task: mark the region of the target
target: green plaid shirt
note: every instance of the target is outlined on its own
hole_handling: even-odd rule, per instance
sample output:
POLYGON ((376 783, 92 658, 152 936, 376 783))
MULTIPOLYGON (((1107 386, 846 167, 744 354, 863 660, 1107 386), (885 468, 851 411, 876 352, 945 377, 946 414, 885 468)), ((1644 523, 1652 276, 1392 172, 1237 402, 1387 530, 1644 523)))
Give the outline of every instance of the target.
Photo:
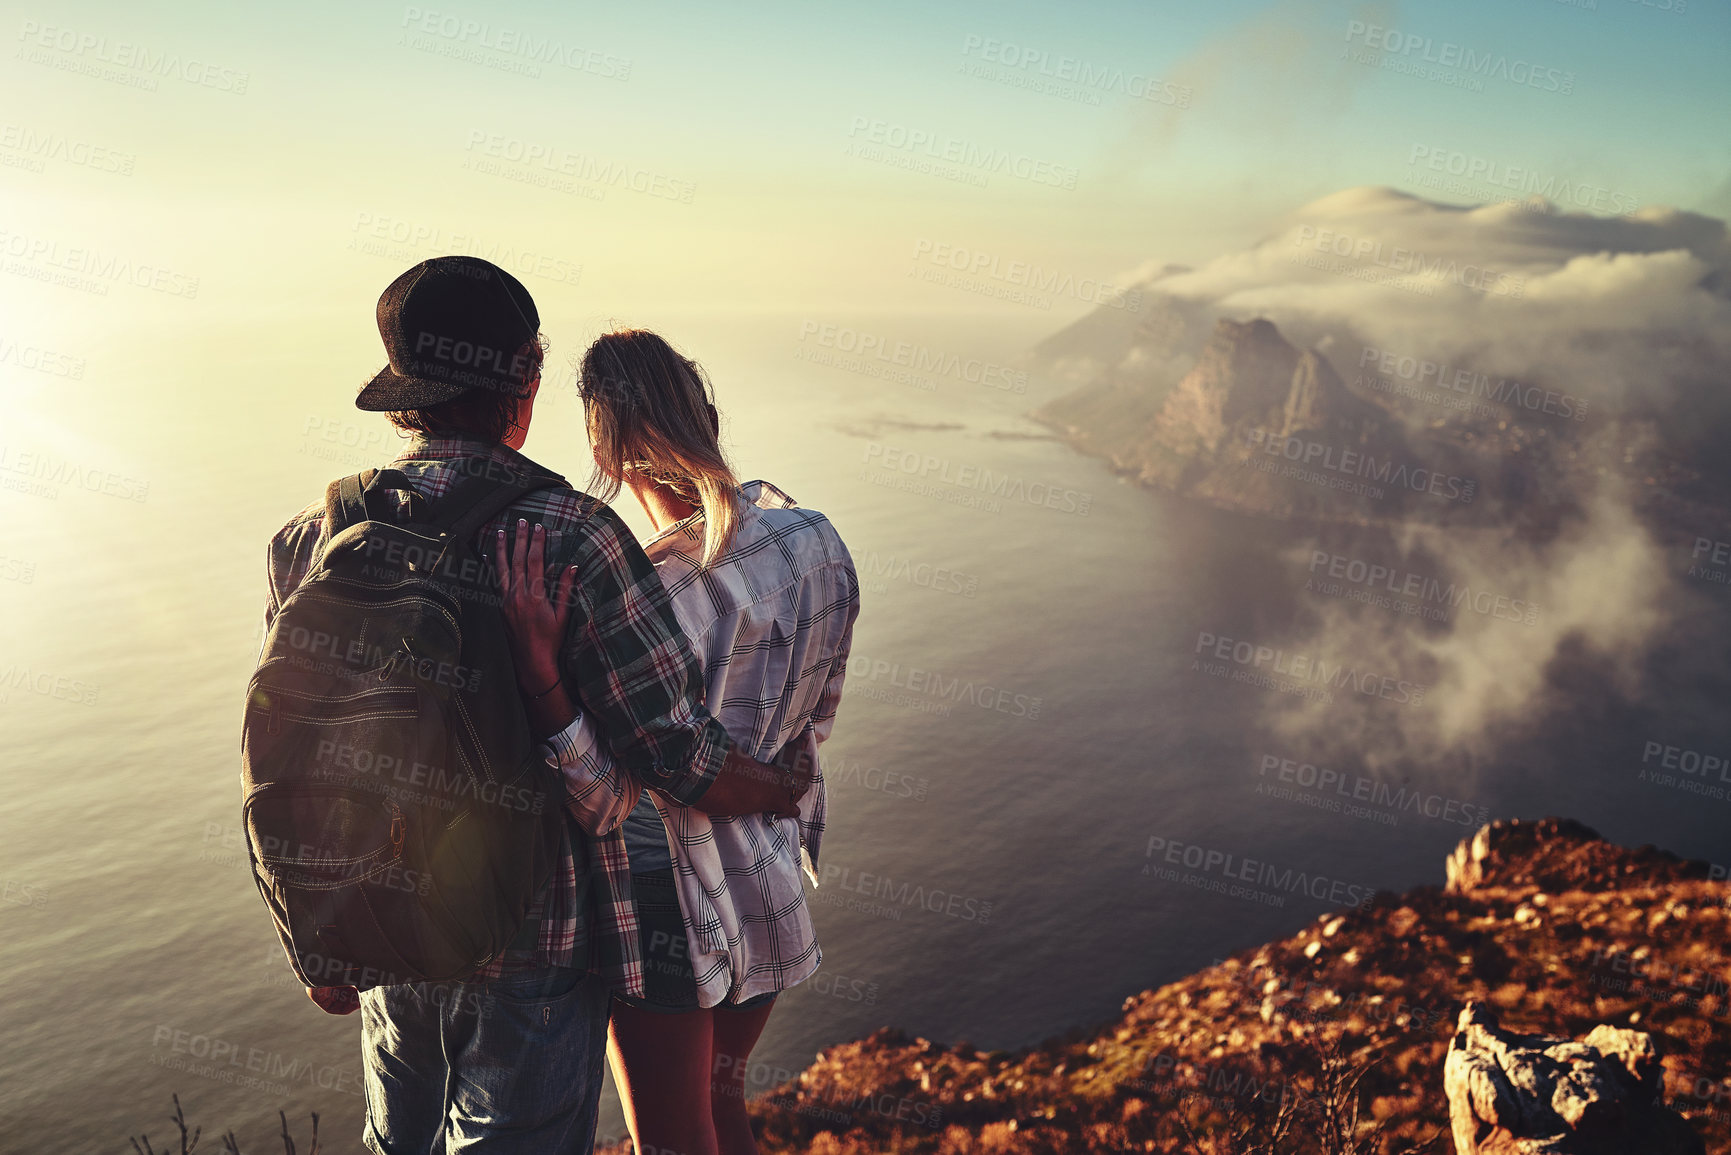
MULTIPOLYGON (((644 786, 658 788, 687 805, 703 796, 733 745, 725 729, 703 708, 703 674, 672 610, 665 586, 629 529, 608 506, 566 486, 529 493, 481 531, 481 553, 491 557, 498 528, 513 532, 518 518, 546 527, 548 567, 577 566, 576 599, 560 660, 566 681, 576 691, 583 713, 598 725, 615 759, 644 786)), ((641 991, 642 967, 628 865, 622 839, 588 837, 567 813, 565 840, 551 881, 537 900, 518 939, 476 978, 486 978, 537 967, 585 965, 623 991, 641 991)), ((475 439, 415 437, 390 465, 404 472, 421 495, 432 500, 446 493, 477 458, 514 471, 550 472, 508 447, 475 439)), ((267 631, 279 607, 307 573, 323 529, 323 499, 299 513, 271 539, 268 556, 269 596, 264 620, 267 631)), ((558 765, 557 748, 571 739, 559 734, 549 741, 548 760, 558 765)))

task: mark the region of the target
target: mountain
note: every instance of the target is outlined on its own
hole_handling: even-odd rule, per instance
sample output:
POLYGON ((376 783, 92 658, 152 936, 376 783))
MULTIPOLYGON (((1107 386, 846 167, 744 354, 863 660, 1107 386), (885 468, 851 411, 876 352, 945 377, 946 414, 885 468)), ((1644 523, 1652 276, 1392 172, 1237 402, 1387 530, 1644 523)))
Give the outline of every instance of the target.
POLYGON ((1322 915, 1290 937, 1236 953, 1187 977, 1127 998, 1120 1017, 1022 1051, 989 1051, 883 1031, 826 1050, 798 1077, 750 1104, 763 1152, 862 1153, 1249 1152, 1225 1139, 1230 1116, 1241 1129, 1267 1125, 1283 1097, 1301 1105, 1297 1128, 1274 1149, 1282 1155, 1311 1155, 1346 1104, 1339 1089, 1357 1076, 1364 1119, 1387 1123, 1386 1155, 1409 1150, 1440 1133, 1434 1152, 1450 1150, 1443 1070, 1459 1014, 1469 1001, 1513 1030, 1581 1037, 1602 1023, 1647 1033, 1659 1052, 1665 1098, 1706 1138, 1708 1151, 1730 1151, 1731 992, 1726 985, 1731 893, 1722 869, 1650 848, 1620 848, 1572 820, 1493 822, 1462 842, 1446 861, 1446 882, 1322 915))
POLYGON ((1344 189, 1287 213, 1260 241, 1192 267, 1166 266, 1031 349, 1028 368, 1071 390, 1034 413, 1083 452, 1103 457, 1127 477, 1229 509, 1268 516, 1362 523, 1419 522, 1519 529, 1539 537, 1606 495, 1670 533, 1698 535, 1731 507, 1731 459, 1717 449, 1731 433, 1731 396, 1721 386, 1731 359, 1731 234, 1723 220, 1655 205, 1616 219, 1565 211, 1541 202, 1468 206, 1437 203, 1386 187, 1344 189))
POLYGON ((1169 387, 1126 379, 1089 386, 1049 403, 1034 415, 1084 451, 1107 457, 1114 469, 1142 483, 1195 497, 1222 508, 1281 517, 1366 523, 1420 512, 1442 521, 1448 501, 1469 505, 1470 457, 1452 446, 1433 445, 1418 453, 1396 415, 1350 391, 1333 365, 1319 350, 1295 348, 1267 318, 1238 321, 1219 319, 1189 369, 1169 387))
MULTIPOLYGON (((1081 452, 1104 458, 1122 476, 1230 511, 1278 518, 1366 525, 1406 522, 1511 527, 1541 536, 1583 508, 1586 497, 1607 481, 1624 485, 1638 510, 1673 531, 1711 523, 1731 504, 1731 496, 1685 456, 1676 440, 1662 437, 1653 418, 1603 413, 1586 427, 1522 420, 1502 407, 1478 405, 1415 417, 1390 394, 1388 379, 1355 372, 1350 385, 1320 348, 1297 348, 1266 318, 1238 321, 1222 317, 1180 375, 1171 368, 1187 360, 1173 347, 1159 358, 1169 376, 1136 370, 1154 361, 1134 329, 1116 365, 1095 381, 1047 403, 1032 414, 1081 452)), ((1065 362, 1074 370, 1086 361, 1073 351, 1065 362)))
POLYGON ((1049 376, 1078 386, 1100 382, 1132 385, 1157 381, 1174 382, 1193 358, 1195 348, 1207 335, 1212 320, 1206 305, 1164 292, 1163 283, 1192 271, 1183 266, 1169 265, 1138 282, 1135 290, 1099 307, 1037 344, 1034 355, 1049 376))

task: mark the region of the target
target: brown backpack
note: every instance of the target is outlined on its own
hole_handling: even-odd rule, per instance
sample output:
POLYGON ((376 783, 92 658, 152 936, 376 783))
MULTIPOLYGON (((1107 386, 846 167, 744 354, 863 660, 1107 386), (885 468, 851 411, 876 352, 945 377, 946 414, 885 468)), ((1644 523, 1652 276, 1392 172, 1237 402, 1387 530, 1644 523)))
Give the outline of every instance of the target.
POLYGON ((309 987, 353 985, 358 988, 467 978, 508 946, 548 877, 560 845, 563 789, 555 773, 537 756, 516 685, 491 567, 474 545, 487 523, 528 492, 566 484, 553 475, 525 475, 480 458, 447 495, 429 504, 398 470, 369 471, 331 483, 323 532, 311 569, 275 616, 248 691, 243 728, 243 817, 254 875, 297 975, 309 987), (390 489, 409 491, 409 518, 400 522, 384 514, 390 489))

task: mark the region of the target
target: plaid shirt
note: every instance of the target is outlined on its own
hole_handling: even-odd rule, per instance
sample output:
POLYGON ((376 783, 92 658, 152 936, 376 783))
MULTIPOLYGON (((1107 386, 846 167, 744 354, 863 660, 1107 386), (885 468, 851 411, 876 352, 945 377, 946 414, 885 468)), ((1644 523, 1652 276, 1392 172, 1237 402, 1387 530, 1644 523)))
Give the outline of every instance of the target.
MULTIPOLYGON (((742 509, 735 542, 709 566, 701 561, 705 525, 701 511, 657 535, 644 546, 672 597, 675 613, 704 666, 707 699, 742 751, 766 761, 791 741, 804 742, 817 776, 794 821, 760 814, 713 819, 656 790, 651 794, 665 822, 701 1005, 736 1002, 793 986, 810 975, 822 961, 800 879, 801 855, 814 884, 827 800, 816 750, 833 729, 859 604, 858 578, 847 550, 828 520, 763 481, 742 486, 742 509)), ((556 742, 573 812, 601 846, 625 851, 620 825, 638 801, 642 787, 616 763, 601 738, 606 728, 584 714, 556 742)))
MULTIPOLYGON (((667 591, 629 529, 607 506, 566 486, 530 493, 487 525, 481 535, 482 552, 490 557, 498 528, 512 532, 519 517, 546 527, 548 567, 577 566, 576 600, 560 660, 568 685, 574 687, 585 718, 594 717, 615 756, 634 777, 687 803, 699 799, 719 771, 733 742, 702 705, 702 674, 670 605, 667 591)), ((524 969, 573 965, 576 944, 587 938, 588 966, 621 990, 641 991, 642 962, 624 844, 590 840, 569 819, 553 875, 513 945, 475 977, 490 978, 524 969), (585 906, 594 906, 585 926, 585 906)), ((464 462, 479 457, 517 471, 549 472, 506 446, 469 438, 417 438, 392 462, 426 499, 444 495, 464 473, 464 462)), ((269 596, 264 619, 267 631, 280 606, 308 572, 322 533, 325 506, 321 500, 292 519, 271 541, 268 554, 269 596)), ((555 766, 570 734, 552 738, 546 755, 555 766)))

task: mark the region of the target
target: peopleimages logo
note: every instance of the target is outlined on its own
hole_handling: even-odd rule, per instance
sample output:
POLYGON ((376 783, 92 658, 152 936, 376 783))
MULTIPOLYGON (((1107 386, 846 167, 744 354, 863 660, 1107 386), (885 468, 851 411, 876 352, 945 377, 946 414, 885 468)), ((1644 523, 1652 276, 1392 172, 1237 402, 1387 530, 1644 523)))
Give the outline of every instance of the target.
POLYGON ((868 1005, 875 1004, 878 997, 879 983, 821 969, 803 986, 808 990, 845 1001, 860 1002, 868 1005))
POLYGON ((9 445, 0 444, 0 488, 18 488, 28 481, 43 490, 42 496, 58 497, 56 487, 63 485, 128 501, 143 502, 148 498, 149 482, 104 469, 90 467, 33 450, 18 450, 9 445))
POLYGON ((503 267, 520 276, 537 277, 561 283, 576 284, 581 280, 583 265, 556 256, 460 232, 397 217, 362 211, 356 215, 348 248, 376 256, 404 259, 419 253, 441 255, 457 253, 476 256, 503 267))
MULTIPOLYGON (((1458 178, 1462 182, 1511 191, 1526 196, 1537 195, 1556 203, 1618 215, 1629 215, 1640 206, 1637 198, 1599 186, 1543 174, 1529 167, 1512 165, 1446 148, 1417 144, 1411 147, 1408 166, 1422 165, 1432 172, 1458 178)), ((1420 176, 1420 182, 1428 187, 1451 187, 1441 183, 1440 179, 1420 176)))
POLYGON ((1718 585, 1731 584, 1731 542, 1721 541, 1711 537, 1697 536, 1694 540, 1687 576, 1718 585))
POLYGON ((440 38, 455 45, 492 52, 525 64, 555 64, 574 71, 585 72, 606 79, 629 80, 632 66, 631 59, 565 42, 558 39, 484 21, 464 18, 453 13, 407 6, 400 25, 407 33, 440 38))
MULTIPOLYGON (((1060 55, 977 34, 967 34, 961 55, 1016 72, 986 77, 1033 90, 1065 94, 1061 85, 1074 85, 1084 93, 1112 92, 1135 99, 1187 110, 1194 94, 1192 87, 1066 55, 1060 55), (1019 84, 1012 79, 1018 73, 1027 78, 1027 83, 1019 84), (1038 84, 1039 80, 1059 82, 1051 86, 1038 84)), ((1099 103, 1097 95, 1089 103, 1099 103)))
POLYGON ((1411 383, 1413 390, 1380 389, 1382 383, 1373 378, 1368 382, 1361 376, 1359 382, 1379 391, 1394 392, 1429 400, 1424 391, 1432 388, 1461 395, 1467 398, 1480 398, 1505 406, 1580 421, 1586 419, 1588 401, 1570 394, 1548 390, 1503 378, 1493 379, 1490 375, 1422 358, 1365 345, 1361 351, 1359 366, 1361 370, 1372 365, 1379 377, 1411 383))
POLYGON ((414 354, 421 362, 421 371, 430 375, 444 374, 458 379, 457 383, 485 384, 502 377, 515 381, 524 379, 530 365, 530 359, 519 351, 504 349, 452 338, 432 331, 422 330, 417 335, 414 354), (469 372, 450 372, 446 367, 452 365, 460 366, 469 372))
POLYGON ((1400 610, 1432 620, 1448 620, 1448 614, 1434 607, 1457 609, 1464 606, 1483 616, 1530 625, 1538 622, 1539 607, 1529 600, 1512 598, 1481 589, 1475 591, 1467 583, 1443 582, 1436 577, 1399 570, 1393 567, 1320 550, 1313 550, 1305 589, 1331 596, 1342 596, 1339 588, 1320 581, 1322 576, 1362 588, 1364 596, 1346 595, 1348 599, 1400 610), (1410 599, 1414 609, 1405 610, 1406 602, 1380 596, 1385 592, 1397 599, 1410 599), (1425 603, 1433 607, 1433 612, 1426 612, 1425 603))
POLYGON ((1406 705, 1420 704, 1429 686, 1301 653, 1292 653, 1281 648, 1237 640, 1207 631, 1200 631, 1194 648, 1192 668, 1214 673, 1208 662, 1231 663, 1245 672, 1264 672, 1290 679, 1299 684, 1311 684, 1339 689, 1349 688, 1358 693, 1406 705))
POLYGON ((19 557, 0 554, 0 580, 16 581, 25 584, 33 584, 36 571, 36 563, 19 557))
POLYGON ((1144 874, 1156 875, 1155 861, 1197 872, 1204 876, 1213 875, 1226 882, 1239 882, 1349 907, 1369 907, 1376 892, 1373 886, 1354 884, 1290 867, 1282 868, 1272 863, 1161 836, 1149 836, 1145 851, 1144 874))
POLYGON ((905 582, 910 585, 939 592, 956 594, 969 598, 974 597, 979 585, 979 577, 927 562, 898 557, 894 554, 882 555, 874 550, 855 555, 856 571, 864 587, 882 593, 891 581, 905 582))
MULTIPOLYGON (((1488 821, 1489 808, 1404 787, 1395 787, 1386 782, 1272 754, 1262 754, 1258 767, 1258 778, 1270 778, 1280 783, 1335 796, 1331 801, 1346 804, 1361 802, 1393 812, 1407 811, 1444 822, 1473 827, 1488 821)), ((1264 793, 1266 784, 1260 781, 1256 793, 1264 793)), ((1320 808, 1335 810, 1338 804, 1320 808)))
MULTIPOLYGON (((720 1053, 711 1065, 717 1093, 733 1097, 752 1096, 756 1103, 844 1131, 858 1125, 864 1115, 869 1114, 902 1123, 912 1123, 934 1129, 942 1124, 942 1106, 909 1096, 859 1092, 834 1084, 803 1086, 796 1084, 797 1072, 758 1061, 750 1062, 741 1073, 737 1059, 720 1053), (759 1092, 794 1085, 793 1093, 781 1094, 759 1092)), ((686 1155, 673 1149, 637 1144, 636 1155, 686 1155)), ((799 988, 808 989, 821 978, 821 972, 799 988)))
POLYGON ((58 239, 0 229, 0 255, 15 260, 6 266, 7 272, 68 285, 80 290, 106 295, 110 284, 122 283, 187 299, 197 298, 200 280, 163 266, 136 262, 120 254, 83 246, 63 246, 58 239))
POLYGON ((1480 79, 1499 79, 1514 84, 1566 95, 1573 93, 1575 72, 1542 66, 1519 58, 1511 59, 1506 53, 1481 52, 1452 41, 1437 42, 1432 38, 1351 19, 1347 25, 1345 40, 1349 43, 1360 42, 1366 49, 1411 63, 1429 64, 1480 79))
POLYGON ((1127 290, 1097 279, 1044 268, 1034 263, 1016 259, 1006 260, 997 254, 963 246, 921 238, 916 241, 913 259, 916 266, 923 264, 1054 297, 1066 297, 1090 304, 1103 305, 1131 312, 1140 311, 1143 296, 1141 290, 1127 290))
MULTIPOLYGON (((1595 946, 1588 956, 1595 970, 1612 972, 1612 976, 1595 976, 1594 985, 1613 990, 1642 994, 1651 1000, 1655 995, 1667 1002, 1673 998, 1697 1005, 1699 1000, 1717 995, 1721 1000, 1718 1010, 1722 1016, 1725 1012, 1724 996, 1731 993, 1731 981, 1718 972, 1714 962, 1680 965, 1654 956, 1642 947, 1630 950, 1620 945, 1595 946)), ((1724 879, 1723 867, 1715 866, 1710 869, 1709 879, 1716 880, 1724 879)))
POLYGON ((857 143, 849 147, 849 154, 877 160, 871 153, 872 147, 913 155, 935 162, 956 165, 962 170, 988 176, 1001 175, 1068 190, 1076 188, 1077 168, 1015 151, 991 147, 924 128, 863 116, 852 117, 848 136, 857 143))
POLYGON ((870 442, 864 450, 864 462, 917 481, 923 486, 942 484, 961 490, 971 490, 993 498, 1087 516, 1091 507, 1091 494, 1041 482, 1032 483, 973 464, 958 464, 945 458, 870 442))
POLYGON ((102 172, 125 176, 132 174, 136 160, 135 155, 54 132, 42 132, 13 122, 0 126, 0 149, 20 153, 30 161, 33 171, 42 171, 46 161, 53 160, 102 172))
POLYGON ((351 673, 356 677, 376 678, 381 670, 388 675, 400 668, 426 684, 475 692, 481 684, 482 670, 412 653, 406 638, 392 648, 364 638, 344 638, 326 631, 295 626, 276 638, 298 653, 290 656, 293 665, 318 673, 351 673))
POLYGON ((521 813, 540 814, 546 805, 545 792, 491 779, 481 781, 464 769, 451 769, 325 738, 318 743, 313 776, 321 780, 340 782, 347 786, 448 811, 469 799, 521 813))
MULTIPOLYGON (((194 85, 244 96, 250 77, 249 73, 207 63, 172 52, 158 51, 125 41, 110 42, 108 37, 24 20, 18 38, 27 48, 55 51, 85 67, 74 67, 73 71, 88 72, 95 66, 109 66, 145 74, 134 78, 133 86, 155 91, 157 79, 172 77, 194 85)), ((32 54, 32 62, 58 67, 51 58, 41 59, 39 54, 32 54)))
POLYGON ((1315 467, 1417 493, 1424 493, 1465 504, 1473 502, 1477 489, 1476 480, 1396 462, 1391 458, 1378 459, 1373 455, 1356 450, 1343 450, 1325 443, 1294 436, 1280 436, 1260 428, 1253 428, 1246 433, 1248 442, 1270 456, 1280 457, 1306 468, 1315 467))
POLYGON ((47 905, 49 898, 48 888, 12 879, 0 879, 0 904, 24 907, 42 908, 47 905))
MULTIPOLYGON (((1407 1002, 1404 998, 1384 996, 1370 986, 1343 999, 1328 975, 1295 975, 1280 973, 1271 978, 1267 970, 1253 966, 1235 968, 1218 972, 1223 980, 1253 993, 1256 1001, 1271 997, 1283 1017, 1314 1022, 1342 1021, 1352 1017, 1374 1020, 1386 1028, 1427 1031, 1438 1024, 1455 1020, 1447 1004, 1433 1005, 1407 1002)), ((1326 938, 1330 926, 1338 928, 1345 916, 1335 916, 1323 929, 1326 938)), ((1215 957, 1210 965, 1219 969, 1227 960, 1215 957)))
POLYGON ((1380 267, 1398 275, 1441 281, 1494 296, 1523 298, 1525 278, 1469 263, 1463 264, 1451 257, 1433 256, 1402 246, 1386 246, 1383 240, 1306 224, 1299 227, 1293 243, 1296 248, 1308 243, 1318 252, 1380 267))
POLYGON ((883 696, 883 690, 874 695, 871 688, 861 683, 882 683, 917 699, 943 704, 945 716, 950 705, 963 704, 1020 718, 1037 719, 1040 713, 1044 698, 1025 694, 959 676, 947 677, 941 672, 855 654, 849 657, 847 664, 849 677, 848 689, 863 696, 883 696))
MULTIPOLYGON (((168 1025, 156 1025, 152 1038, 152 1050, 168 1052, 154 1057, 153 1062, 177 1055, 205 1061, 207 1069, 172 1068, 227 1082, 235 1082, 233 1076, 249 1072, 263 1079, 276 1080, 278 1084, 364 1095, 359 1070, 329 1066, 315 1066, 307 1060, 168 1025)), ((171 1065, 160 1061, 156 1065, 171 1065)))
POLYGON ((993 901, 978 899, 942 889, 904 881, 898 882, 888 876, 827 863, 820 870, 821 886, 845 890, 906 908, 917 908, 984 925, 989 921, 993 906, 993 901))
POLYGON ((852 784, 894 797, 910 798, 917 801, 926 801, 929 791, 929 781, 923 778, 914 778, 905 773, 844 759, 839 765, 826 765, 823 769, 823 780, 828 788, 833 789, 852 784))
MULTIPOLYGON (((933 349, 926 345, 867 331, 806 320, 801 323, 799 342, 864 360, 868 359, 915 373, 951 377, 967 383, 1019 394, 1027 392, 1028 373, 991 361, 933 349)), ((849 368, 847 364, 837 362, 836 367, 849 368)))
POLYGON ((1731 784, 1731 756, 1678 746, 1658 740, 1646 740, 1644 744, 1637 780, 1723 801, 1731 800, 1731 795, 1725 784, 1731 784))
POLYGON ((71 379, 82 379, 85 368, 84 358, 0 337, 0 364, 12 364, 21 368, 48 375, 64 377, 71 379))
POLYGON ((695 183, 638 166, 545 143, 507 136, 477 128, 469 131, 465 151, 493 161, 503 162, 600 187, 596 191, 619 188, 655 198, 690 204, 695 194, 695 183))

